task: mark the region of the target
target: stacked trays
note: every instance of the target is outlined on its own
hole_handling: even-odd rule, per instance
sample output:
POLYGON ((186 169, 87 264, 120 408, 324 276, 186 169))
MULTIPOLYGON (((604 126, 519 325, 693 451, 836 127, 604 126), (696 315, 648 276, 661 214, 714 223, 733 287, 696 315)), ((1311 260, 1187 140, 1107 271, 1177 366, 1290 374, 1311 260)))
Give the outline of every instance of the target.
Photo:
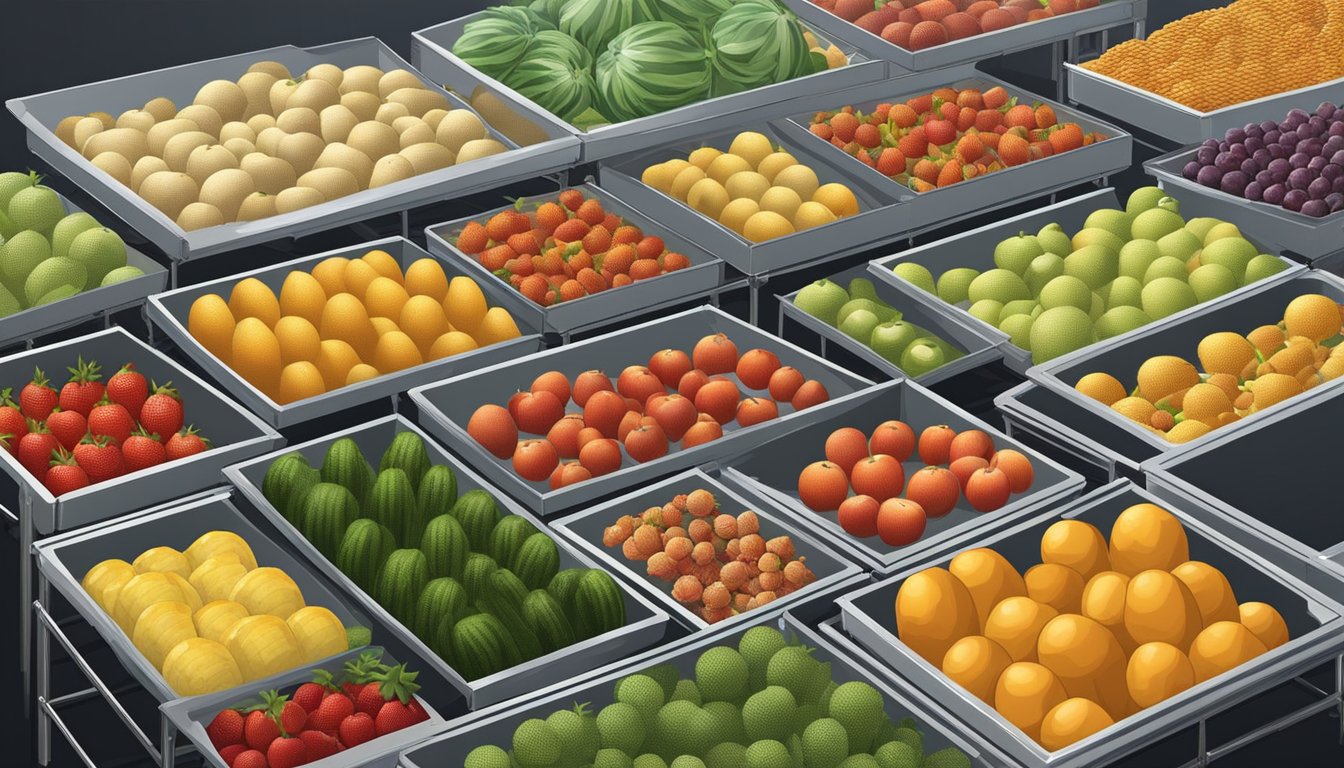
MULTIPOLYGON (((823 538, 839 551, 849 553, 879 573, 888 573, 904 564, 947 547, 960 538, 1005 526, 1049 504, 1058 504, 1082 492, 1083 478, 1029 449, 928 390, 905 380, 885 383, 843 401, 823 406, 825 413, 771 441, 724 461, 723 475, 778 501, 794 521, 823 538), (1027 454, 1034 467, 1034 483, 1025 493, 1012 496, 1006 506, 985 515, 970 508, 963 497, 946 516, 929 519, 923 539, 901 548, 888 547, 875 537, 859 539, 841 528, 834 513, 812 512, 798 496, 798 474, 808 464, 825 458, 824 445, 832 430, 852 426, 866 433, 891 418, 908 422, 917 436, 924 427, 945 424, 958 431, 975 428, 990 434, 997 448, 1012 448, 1027 454)), ((924 465, 916 455, 904 464, 907 477, 924 465)))
MULTIPOLYGON (((565 169, 578 159, 578 141, 552 126, 546 129, 546 141, 522 148, 495 130, 490 133, 510 150, 489 160, 449 167, 297 211, 250 222, 239 222, 188 232, 121 183, 94 166, 55 135, 55 127, 64 117, 97 109, 118 113, 162 95, 186 105, 203 84, 218 78, 237 79, 255 61, 276 60, 297 73, 324 62, 339 66, 372 65, 385 69, 410 68, 389 46, 371 37, 306 48, 282 46, 9 100, 6 107, 26 126, 30 150, 78 185, 176 261, 184 261, 269 241, 300 236, 455 196, 459 196, 565 169)), ((461 98, 443 91, 431 80, 423 77, 421 81, 460 108, 468 106, 461 98)))
MULTIPOLYGON (((521 311, 531 326, 555 333, 566 334, 578 329, 610 324, 624 317, 646 313, 653 307, 704 296, 723 282, 724 263, 673 228, 663 226, 593 184, 585 184, 577 187, 586 197, 600 200, 604 209, 639 227, 648 235, 657 235, 663 239, 669 251, 683 254, 690 260, 690 267, 613 289, 544 307, 523 298, 521 311)), ((508 292, 518 295, 516 290, 503 279, 482 265, 477 257, 460 251, 456 246, 457 236, 469 222, 487 221, 496 214, 508 210, 516 210, 516 206, 505 206, 494 210, 425 228, 425 235, 430 252, 482 282, 489 282, 508 292)))
POLYGON ((611 571, 625 578, 660 603, 680 621, 698 633, 719 635, 745 623, 756 623, 759 617, 779 614, 797 603, 829 603, 839 594, 865 580, 863 571, 817 539, 799 529, 779 507, 740 482, 730 478, 713 478, 697 468, 559 520, 553 524, 556 530, 611 571), (760 534, 765 540, 787 535, 793 540, 797 554, 806 558, 807 567, 817 576, 816 581, 763 607, 752 609, 716 623, 709 623, 671 596, 671 583, 648 576, 642 563, 627 560, 616 548, 603 546, 604 529, 622 515, 638 515, 652 507, 661 507, 679 494, 686 494, 698 488, 712 491, 722 513, 736 515, 745 510, 754 511, 761 522, 760 534))
MULTIPOLYGON (((1029 768, 1077 768, 1107 764, 1248 699, 1336 657, 1344 646, 1344 609, 1290 574, 1279 562, 1271 563, 1249 553, 1183 509, 1166 507, 1184 525, 1192 558, 1220 569, 1243 598, 1271 603, 1282 615, 1293 639, 1237 668, 1186 690, 1063 749, 1048 752, 986 704, 969 694, 896 637, 893 610, 894 599, 905 579, 927 566, 946 566, 955 553, 951 551, 840 600, 844 630, 899 677, 945 705, 955 717, 1029 768)), ((1041 533, 1058 519, 1079 519, 1107 533, 1120 512, 1133 504, 1158 501, 1123 480, 1103 488, 1065 508, 1053 510, 987 538, 968 538, 959 543, 959 550, 985 546, 994 548, 1019 570, 1039 562, 1041 533)))
POLYGON ((503 306, 513 316, 523 336, 465 352, 343 387, 314 397, 282 405, 274 401, 205 348, 187 329, 191 306, 198 297, 215 292, 225 298, 234 285, 247 278, 260 279, 277 297, 288 275, 295 270, 308 272, 324 259, 342 257, 357 258, 370 250, 381 249, 394 257, 403 271, 413 262, 430 254, 403 237, 391 237, 302 258, 149 297, 147 315, 181 350, 251 410, 273 426, 284 428, 386 397, 393 397, 409 388, 534 352, 541 348, 540 325, 532 323, 531 304, 513 289, 475 274, 459 261, 437 258, 449 279, 463 274, 475 280, 492 306, 503 306))
POLYGON ((1339 425, 1344 423, 1344 394, 1337 390, 1309 394, 1260 417, 1256 428, 1233 434, 1216 435, 1184 455, 1157 458, 1144 464, 1150 491, 1189 509, 1192 515, 1223 530, 1241 546, 1295 574, 1334 599, 1344 601, 1344 522, 1322 504, 1333 496, 1337 470, 1332 459, 1339 425), (1249 482, 1235 470, 1254 466, 1261 480, 1249 482))
POLYGON ((105 378, 124 363, 133 362, 140 373, 162 385, 171 381, 187 405, 186 418, 212 440, 213 447, 198 454, 128 474, 55 497, 9 451, 0 452, 0 466, 20 487, 21 503, 29 505, 34 526, 41 535, 111 518, 217 485, 223 467, 274 449, 284 443, 280 435, 246 410, 161 353, 117 327, 0 359, 0 380, 18 388, 32 377, 35 366, 58 378, 84 352, 102 361, 105 378))
POLYGON ((761 445, 772 441, 788 431, 790 425, 811 423, 822 416, 818 406, 798 412, 784 406, 778 418, 741 429, 734 421, 724 426, 724 436, 688 449, 674 449, 661 458, 639 464, 624 456, 620 470, 554 491, 544 482, 532 483, 515 474, 508 460, 497 459, 467 434, 467 424, 477 407, 486 403, 503 404, 508 394, 528 386, 540 374, 554 369, 571 378, 584 371, 599 370, 614 378, 626 366, 644 366, 653 354, 665 348, 689 350, 703 337, 724 332, 742 352, 758 347, 774 352, 785 366, 792 366, 826 387, 833 402, 871 386, 872 382, 848 372, 712 307, 701 307, 489 368, 412 390, 410 396, 420 410, 419 418, 423 426, 481 472, 488 480, 543 517, 693 466, 701 466, 727 455, 750 435, 761 445))
MULTIPOLYGON (((623 628, 590 639, 477 680, 467 680, 333 564, 266 499, 261 490, 270 462, 287 452, 270 454, 225 470, 231 482, 305 560, 336 584, 384 629, 462 693, 473 710, 524 694, 572 676, 578 670, 594 669, 661 641, 668 619, 667 614, 633 591, 624 591, 627 622, 623 628)), ((457 477, 459 494, 479 488, 491 494, 505 513, 520 516, 544 532, 545 526, 521 507, 497 491, 462 462, 451 455, 402 418, 395 415, 293 447, 292 451, 302 454, 312 465, 320 465, 329 445, 345 436, 354 440, 365 456, 380 456, 397 433, 412 432, 423 438, 432 463, 450 466, 457 477)), ((595 566, 591 559, 564 546, 560 548, 559 568, 595 566)))
MULTIPOLYGON (((478 12, 412 33, 412 60, 417 69, 456 93, 471 94, 474 105, 478 97, 508 101, 511 120, 524 124, 537 123, 560 126, 581 143, 581 162, 588 163, 679 139, 691 129, 697 132, 713 132, 742 121, 748 113, 768 119, 791 111, 790 103, 799 97, 841 89, 883 78, 887 73, 886 62, 868 60, 842 40, 833 40, 851 60, 843 67, 731 95, 709 99, 647 117, 583 130, 563 121, 514 90, 469 65, 451 51, 466 25, 482 15, 478 12)), ((816 35, 824 47, 823 35, 816 35)))

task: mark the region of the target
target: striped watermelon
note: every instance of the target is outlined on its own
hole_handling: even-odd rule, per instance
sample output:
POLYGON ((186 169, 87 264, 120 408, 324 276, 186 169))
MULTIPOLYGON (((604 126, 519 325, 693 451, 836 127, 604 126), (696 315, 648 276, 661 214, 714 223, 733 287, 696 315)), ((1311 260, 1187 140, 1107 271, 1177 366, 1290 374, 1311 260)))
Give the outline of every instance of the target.
POLYGON ((538 589, 528 594, 523 603, 523 615, 529 626, 535 634, 544 652, 548 653, 568 646, 576 642, 573 627, 562 607, 546 590, 538 589))
POLYGON ((428 566, 424 553, 417 549, 398 549, 389 556, 379 576, 375 591, 375 599, 394 617, 409 627, 414 621, 417 601, 429 581, 428 566))
POLYGON ((426 526, 420 545, 426 557, 431 577, 436 578, 447 576, 461 580, 469 552, 466 536, 456 518, 446 513, 434 518, 426 526))
POLYGON ((560 605, 567 615, 573 615, 575 607, 575 595, 579 582, 588 569, 579 567, 565 569, 557 573, 546 587, 546 590, 560 605))
POLYGON ((455 670, 469 681, 485 677, 506 667, 506 655, 503 638, 497 621, 485 614, 476 614, 457 621, 451 628, 451 661, 455 670))
POLYGON ((538 532, 528 537, 519 549, 510 565, 512 569, 529 589, 545 588, 556 575, 559 563, 559 553, 556 544, 548 535, 538 532))
POLYGON ((573 120, 591 107, 595 99, 595 84, 592 73, 593 61, 591 53, 568 35, 555 31, 544 31, 537 34, 523 58, 506 78, 505 83, 521 95, 564 120, 573 120))
POLYGON ((334 442, 327 450, 320 472, 322 482, 339 484, 350 490, 357 502, 362 505, 374 480, 374 473, 354 440, 350 438, 341 438, 334 442))
POLYGON ((380 471, 370 490, 363 510, 366 516, 377 521, 393 531, 400 546, 408 548, 419 547, 427 521, 423 517, 409 478, 403 470, 394 467, 380 471))
POLYGON ((684 28, 671 22, 646 22, 628 28, 614 39, 598 59, 596 66, 596 82, 599 112, 614 121, 621 122, 660 113, 702 100, 708 95, 712 77, 710 60, 701 40, 684 28))
POLYGON ((499 563, 511 564, 522 544, 529 536, 537 532, 536 527, 525 518, 517 515, 510 515, 504 517, 496 526, 492 533, 489 554, 499 563))
POLYGON ((579 636, 586 639, 617 629, 625 625, 625 603, 623 595, 612 577, 602 570, 590 569, 579 581, 574 596, 574 625, 579 636))
POLYGON ((510 570, 506 568, 499 568, 490 575, 490 582, 494 588, 507 598, 516 606, 520 608, 529 591, 525 584, 510 570))
POLYGON ((337 568, 366 592, 372 595, 377 585, 377 579, 387 559, 396 548, 396 540, 394 534, 384 526, 371 519, 356 519, 347 528, 340 544, 335 562, 337 568))
POLYGON ((700 36, 704 36, 717 20, 719 16, 733 5, 733 0, 660 0, 660 13, 663 20, 673 22, 700 36))
POLYGON ((429 468, 421 479, 417 494, 417 500, 427 519, 432 519, 442 514, 449 514, 457 500, 457 481, 453 469, 446 465, 436 465, 429 468))
POLYGON ((417 600, 414 613, 414 618, 410 626, 414 634, 423 641, 432 646, 435 642, 440 618, 444 616, 458 616, 468 603, 466 592, 459 582, 450 577, 438 577, 428 582, 417 600))
POLYGON ((487 555, 473 552, 468 556, 464 567, 462 583, 468 594, 473 600, 485 590, 489 577, 499 566, 487 555))
POLYGON ((607 49, 609 43, 625 30, 634 25, 659 19, 658 0, 568 0, 560 11, 559 30, 575 39, 589 51, 596 55, 607 49))
POLYGON ((490 551, 490 542, 492 533, 500 518, 500 514, 494 497, 484 490, 476 489, 462 495, 452 509, 452 513, 463 527, 472 551, 483 553, 490 551))
POLYGON ((540 31, 556 28, 551 22, 529 7, 498 6, 485 10, 476 18, 465 25, 462 33, 453 45, 452 52, 474 68, 495 79, 503 79, 523 57, 533 36, 540 31))
POLYGON ((262 488, 263 495, 277 511, 296 527, 302 527, 302 504, 303 498, 314 484, 320 481, 320 474, 310 466, 306 458, 297 453, 290 453, 280 457, 270 464, 263 479, 262 488))
POLYGON ((430 467, 430 461, 424 441, 417 433, 407 431, 398 433, 393 439, 381 458, 379 467, 380 471, 395 467, 405 472, 413 489, 418 490, 423 477, 430 467))
POLYGON ((516 599, 511 582, 513 577, 508 571, 503 569, 494 571, 485 584, 485 589, 475 597, 475 604, 484 613, 491 614, 500 621, 520 651, 523 660, 535 658, 542 654, 542 648, 540 643, 524 617, 522 610, 522 601, 516 599))
POLYGON ((747 90, 777 83, 812 73, 816 67, 803 34, 803 28, 794 14, 782 6, 767 0, 740 0, 718 18, 710 32, 710 40, 713 50, 713 69, 716 76, 716 95, 747 90))
POLYGON ((337 557, 346 530, 359 516, 359 506, 354 497, 346 487, 332 483, 323 482, 315 484, 304 498, 301 533, 326 557, 334 561, 337 557))

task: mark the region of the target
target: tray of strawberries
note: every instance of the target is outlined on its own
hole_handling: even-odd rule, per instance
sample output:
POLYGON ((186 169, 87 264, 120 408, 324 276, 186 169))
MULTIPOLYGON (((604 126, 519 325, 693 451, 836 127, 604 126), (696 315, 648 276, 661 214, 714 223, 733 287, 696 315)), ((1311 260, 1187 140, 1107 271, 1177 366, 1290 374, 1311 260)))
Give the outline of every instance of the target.
POLYGON ((255 696, 240 701, 236 691, 175 700, 160 707, 169 724, 194 745, 207 765, 217 768, 291 768, 305 764, 321 768, 379 768, 395 766, 399 751, 440 731, 445 720, 420 694, 419 672, 409 670, 381 647, 367 647, 337 658, 329 668, 295 671, 259 682, 255 696))
POLYGON ((655 222, 610 193, 591 183, 565 189, 557 195, 525 200, 485 213, 425 228, 430 253, 465 264, 483 279, 501 281, 527 298, 538 328, 561 334, 610 323, 657 307, 703 296, 723 283, 724 263, 691 240, 655 222))
POLYGON ((39 533, 46 534, 109 518, 216 485, 225 466, 275 449, 284 442, 278 433, 182 367, 119 327, 0 358, 0 382, 4 387, 0 408, 0 466, 20 486, 20 504, 27 505, 39 533))

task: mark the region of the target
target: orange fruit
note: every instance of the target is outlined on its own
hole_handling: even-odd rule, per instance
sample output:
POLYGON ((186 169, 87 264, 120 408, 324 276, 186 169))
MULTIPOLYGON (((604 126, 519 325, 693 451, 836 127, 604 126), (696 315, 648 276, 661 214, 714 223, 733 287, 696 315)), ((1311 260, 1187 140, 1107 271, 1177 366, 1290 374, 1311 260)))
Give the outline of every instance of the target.
POLYGON ((369 263, 359 259, 348 261, 345 267, 343 274, 346 290, 354 296, 362 297, 366 294, 368 286, 377 278, 381 276, 369 263))
POLYGON ((1338 305, 1328 297, 1318 294, 1309 294, 1294 298, 1284 311, 1284 325, 1287 337, 1304 336, 1317 343, 1340 333, 1341 325, 1340 310, 1338 305))
POLYGON ((519 337, 521 334, 512 316, 503 307, 492 307, 486 313, 473 337, 481 347, 519 337))
POLYGON ((442 305, 431 295, 415 295, 405 302, 397 319, 399 329, 413 340, 422 355, 426 355, 436 339, 450 329, 442 305))
POLYGON ((400 330, 396 321, 386 317, 371 317, 370 321, 379 337, 387 333, 400 330))
POLYGON ((395 258, 385 251, 381 250, 371 250, 360 259, 374 268, 378 274, 393 280, 399 284, 403 283, 404 277, 400 265, 395 258))
POLYGON ((351 261, 344 257, 329 257, 318 264, 313 268, 311 275, 322 287, 326 296, 330 297, 347 291, 344 275, 345 266, 351 261))
POLYGON ((288 403, 323 394, 326 390, 325 381, 315 364, 306 360, 287 364, 281 373, 276 400, 281 403, 288 403))
POLYGON ((405 272, 405 286, 409 294, 413 296, 429 296, 439 302, 443 301, 447 294, 448 288, 448 279, 441 265, 435 258, 421 258, 412 263, 405 272))
POLYGON ((300 361, 314 361, 318 356, 321 340, 317 329, 307 319, 297 316, 285 316, 275 325, 274 332, 279 345, 282 360, 286 365, 300 361))
POLYGON ((347 386, 368 380, 376 378, 381 375, 375 367, 366 363, 359 363, 351 368, 347 375, 346 382, 347 386))
POLYGON ((478 346, 472 337, 460 331, 449 331, 436 338, 427 352, 426 357, 431 360, 436 360, 476 349, 478 346))
POLYGON ((474 336, 487 313, 488 304, 479 286, 471 277, 457 276, 450 281, 443 305, 445 315, 453 328, 474 336))
POLYGON ((380 372, 385 374, 419 365, 424 361, 414 341, 405 334, 399 331, 391 331, 380 336, 376 345, 372 363, 380 372))
POLYGON ((859 204, 853 192, 847 186, 837 183, 827 183, 818 187, 811 197, 812 201, 821 203, 839 218, 855 215, 859 212, 859 204))
POLYGON ((269 327, 273 327, 281 316, 279 303, 274 293, 266 284, 255 278, 244 278, 233 287, 229 300, 229 308, 235 320, 250 317, 258 318, 269 327))
POLYGON ((218 294, 207 294, 196 298, 189 311, 188 324, 189 333, 210 352, 228 365, 231 358, 235 319, 227 303, 218 294))
POLYGON ((284 279, 279 298, 279 306, 282 316, 300 316, 315 325, 320 322, 321 313, 327 299, 327 295, 320 282, 309 273, 300 271, 293 271, 284 279))
POLYGON ((1086 375, 1079 380, 1075 386, 1078 391, 1109 406, 1126 397, 1127 393, 1123 385, 1115 377, 1103 372, 1095 372, 1086 375))
POLYGON ((388 277, 380 275, 370 283, 364 295, 364 305, 370 317, 378 317, 389 318, 395 321, 401 314, 403 306, 407 303, 409 296, 406 290, 401 283, 388 277))
POLYGON ((340 293, 331 297, 324 308, 319 327, 319 333, 323 339, 339 339, 349 343, 362 359, 372 359, 374 349, 378 336, 376 329, 370 321, 363 304, 354 296, 348 293, 340 293))
POLYGON ((359 357, 353 348, 346 342, 336 339, 328 339, 320 342, 319 352, 315 362, 322 376, 326 389, 330 391, 344 386, 349 372, 352 368, 360 363, 359 357))
POLYGON ((247 381, 269 396, 276 394, 282 367, 282 358, 278 341, 270 328, 258 318, 248 317, 238 322, 234 330, 231 345, 231 363, 234 370, 247 381))
POLYGON ((1200 382, 1199 372, 1192 364, 1182 358, 1170 355, 1162 355, 1149 358, 1140 367, 1137 373, 1137 381, 1140 394, 1145 398, 1154 403, 1179 391, 1186 389, 1200 382))
POLYGON ((1197 352, 1201 365, 1206 373, 1238 375, 1249 362, 1255 358, 1256 348, 1244 337, 1234 332, 1219 332, 1205 336, 1198 345, 1197 352))

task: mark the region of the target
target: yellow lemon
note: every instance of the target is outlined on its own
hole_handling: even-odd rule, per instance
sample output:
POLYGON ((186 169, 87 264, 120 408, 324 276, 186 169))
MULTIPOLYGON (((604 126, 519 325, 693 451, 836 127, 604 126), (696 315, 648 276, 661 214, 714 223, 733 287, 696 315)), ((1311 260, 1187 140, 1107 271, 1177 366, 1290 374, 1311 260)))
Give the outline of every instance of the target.
POLYGON ((739 172, 754 170, 754 166, 745 159, 735 154, 721 154, 712 160, 706 169, 707 176, 725 185, 729 178, 739 172))
POLYGON ((363 255, 361 260, 373 267, 379 274, 395 281, 400 284, 404 281, 404 277, 400 265, 395 258, 385 251, 381 250, 372 250, 363 255))
POLYGON ((1253 399, 1252 410, 1257 411, 1263 410, 1298 395, 1304 391, 1300 382, 1292 376, 1278 373, 1269 373, 1258 377, 1252 381, 1247 383, 1247 389, 1252 393, 1253 399))
POLYGON ((329 257, 315 266, 311 273, 313 277, 321 286, 325 294, 328 298, 342 292, 347 292, 344 274, 345 267, 351 261, 344 257, 329 257))
POLYGON ((479 286, 471 277, 458 276, 451 279, 443 305, 444 313, 452 327, 474 337, 488 310, 488 304, 479 286))
POLYGON ((281 289, 279 300, 279 306, 282 316, 296 316, 304 318, 314 325, 320 322, 322 309, 326 302, 327 295, 320 282, 309 273, 300 271, 295 271, 287 275, 281 289))
POLYGON ((690 188, 699 181, 706 178, 705 171, 694 165, 689 165, 676 175, 669 190, 670 195, 681 200, 687 200, 690 188))
POLYGON ((274 332, 278 342, 282 360, 286 365, 300 361, 312 361, 317 358, 321 341, 320 336, 315 326, 305 318, 297 316, 285 316, 276 324, 274 332))
POLYGON ((482 347, 519 337, 521 334, 512 316, 503 307, 492 307, 486 313, 473 337, 476 341, 482 347))
POLYGON ((351 385, 378 377, 381 373, 374 367, 366 363, 359 363, 351 368, 347 375, 346 386, 351 385))
POLYGON ((794 233, 794 228, 789 220, 778 213, 762 210, 752 215, 745 223, 743 229, 743 237, 752 242, 761 242, 794 233))
POLYGON ((330 391, 344 386, 349 370, 359 364, 360 360, 356 352, 347 342, 337 339, 328 339, 321 342, 316 364, 322 376, 326 389, 330 391))
POLYGON ((814 199, 814 195, 819 187, 819 181, 815 173, 810 167, 799 164, 794 164, 779 170, 771 181, 773 185, 787 187, 794 190, 802 200, 809 201, 814 199))
POLYGON ((1080 393, 1099 401, 1105 405, 1110 406, 1127 396, 1127 392, 1121 382, 1112 375, 1102 372, 1094 372, 1081 377, 1075 386, 1080 393))
POLYGON ((743 198, 759 201, 764 194, 770 187, 770 182, 762 175, 754 171, 741 171, 730 176, 724 186, 730 197, 734 199, 743 198))
POLYGON ((364 303, 368 314, 372 317, 381 317, 395 319, 399 317, 403 307, 409 299, 409 295, 401 283, 381 274, 370 283, 364 295, 364 303))
POLYGON ((279 303, 274 293, 266 284, 255 278, 244 278, 233 287, 229 301, 229 307, 235 319, 250 317, 258 318, 270 328, 281 318, 279 303))
POLYGON ((441 303, 448 292, 448 280, 442 267, 435 258, 421 258, 412 263, 407 269, 405 275, 405 286, 410 296, 429 296, 441 303))
POLYGON ((756 168, 763 159, 774 152, 774 148, 768 136, 758 132, 748 131, 739 133, 733 140, 729 148, 729 153, 739 156, 748 162, 752 168, 756 168))
POLYGON ((426 356, 432 360, 440 359, 478 348, 475 340, 470 336, 460 331, 450 331, 439 336, 431 345, 426 356))
POLYGON ((1182 400, 1182 408, 1186 418, 1199 421, 1211 426, 1215 426, 1220 415, 1233 410, 1232 402, 1227 393, 1216 385, 1211 383, 1203 382, 1192 387, 1185 395, 1182 400))
POLYGON ((672 183, 676 176, 684 166, 677 163, 687 163, 683 160, 672 160, 662 163, 653 165, 646 168, 641 177, 641 181, 647 185, 662 192, 666 193, 670 190, 672 183))
POLYGON ((696 182, 690 189, 686 197, 686 201, 689 206, 708 217, 717 220, 721 212, 731 199, 723 185, 713 179, 705 178, 696 182))
POLYGON ((378 335, 368 316, 363 304, 354 296, 348 293, 340 293, 330 298, 324 308, 319 327, 320 336, 324 339, 339 339, 348 343, 363 360, 371 359, 378 335))
POLYGON ((719 221, 722 225, 739 234, 743 232, 746 222, 760 210, 759 205, 755 200, 740 198, 730 202, 720 211, 719 221))
POLYGON ((398 318, 399 329, 414 341, 422 356, 426 354, 436 339, 448 330, 448 322, 441 304, 432 297, 423 295, 411 297, 404 305, 398 318))
POLYGON ((828 224, 837 220, 836 215, 823 204, 809 200, 801 203, 794 215, 793 222, 795 229, 801 230, 828 224))
POLYGON ((380 336, 374 353, 373 364, 380 372, 385 374, 419 365, 424 361, 414 341, 405 334, 399 331, 391 331, 380 336))
POLYGON ((268 396, 276 394, 282 366, 282 358, 278 341, 270 328, 256 317, 247 317, 238 322, 234 330, 232 341, 231 364, 236 372, 268 396))
POLYGON ((827 206, 839 218, 855 215, 859 212, 859 204, 853 192, 847 186, 837 183, 827 183, 817 188, 811 199, 827 206))
POLYGON ((1156 402, 1177 392, 1191 387, 1200 382, 1199 372, 1192 364, 1182 358, 1170 355, 1149 357, 1140 367, 1137 373, 1137 381, 1140 394, 1149 401, 1156 402))
POLYGON ((706 146, 696 149, 689 154, 687 159, 690 164, 703 170, 707 168, 712 161, 723 153, 715 147, 706 146))
POLYGON ((762 194, 759 203, 762 211, 776 213, 789 222, 793 221, 799 208, 803 201, 792 189, 785 187, 771 187, 762 194))
POLYGON ((348 261, 345 267, 343 274, 347 291, 358 298, 364 296, 369 285, 376 279, 381 276, 369 263, 359 259, 348 261))
POLYGON ((320 372, 314 363, 307 361, 292 362, 284 367, 281 373, 278 391, 278 402, 283 403, 289 403, 320 395, 326 391, 325 382, 320 372))
POLYGON ((764 157, 757 166, 757 171, 773 184, 776 176, 783 169, 797 164, 797 160, 789 153, 784 151, 778 151, 764 157))
POLYGON ((232 342, 235 326, 235 319, 227 303, 218 294, 206 294, 196 299, 191 306, 188 319, 188 329, 193 338, 199 342, 210 352, 227 364, 231 361, 232 342))

